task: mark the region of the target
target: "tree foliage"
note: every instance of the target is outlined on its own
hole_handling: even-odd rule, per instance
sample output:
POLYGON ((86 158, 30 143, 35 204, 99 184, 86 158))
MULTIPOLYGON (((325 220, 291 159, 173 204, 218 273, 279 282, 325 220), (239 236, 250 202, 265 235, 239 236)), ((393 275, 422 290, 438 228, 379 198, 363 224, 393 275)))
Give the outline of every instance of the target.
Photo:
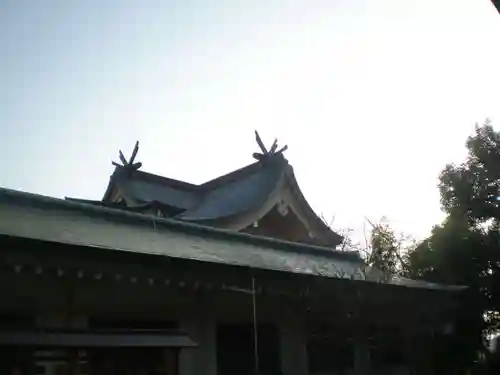
POLYGON ((364 231, 364 244, 353 239, 354 230, 350 229, 336 230, 336 232, 342 234, 344 239, 340 249, 343 251, 357 251, 363 257, 368 268, 372 267, 382 272, 389 277, 395 275, 408 274, 407 255, 409 251, 415 247, 415 241, 410 237, 404 234, 395 232, 386 217, 382 217, 378 222, 373 222, 365 218, 370 229, 364 231))
POLYGON ((466 219, 450 215, 443 224, 435 227, 430 236, 419 244, 408 256, 410 273, 411 277, 424 279, 429 281, 447 284, 469 286, 468 290, 464 296, 461 307, 457 313, 456 329, 453 342, 445 348, 439 348, 440 354, 438 361, 442 372, 464 374, 472 368, 476 368, 480 355, 486 355, 485 344, 483 333, 489 328, 484 318, 484 313, 489 310, 488 303, 489 284, 488 273, 484 271, 490 245, 485 243, 487 237, 482 229, 473 228, 469 226, 466 219))
POLYGON ((463 297, 463 302, 457 314, 456 331, 451 337, 436 337, 432 345, 435 373, 468 374, 482 374, 497 373, 500 366, 500 352, 493 356, 486 350, 485 339, 488 333, 500 330, 500 133, 495 131, 490 122, 486 121, 483 126, 476 126, 474 134, 466 140, 467 156, 463 162, 445 166, 439 177, 439 186, 442 207, 448 216, 442 224, 435 226, 429 237, 417 244, 406 241, 404 237, 396 235, 385 219, 376 224, 370 223, 371 231, 361 249, 365 256, 367 263, 389 275, 397 274, 439 283, 469 286, 463 297))
POLYGON ((444 210, 451 215, 466 216, 471 224, 478 224, 493 221, 497 223, 500 222, 500 134, 494 130, 490 122, 486 121, 483 126, 476 126, 475 134, 467 139, 466 145, 468 152, 467 159, 461 164, 450 164, 441 172, 439 187, 441 194, 441 202, 444 210))
POLYGON ((366 240, 366 260, 368 265, 374 267, 388 275, 393 275, 405 273, 407 269, 406 258, 406 254, 408 247, 412 242, 408 237, 402 234, 397 235, 384 216, 376 225, 367 219, 372 228, 369 236, 366 240))
POLYGON ((442 208, 449 215, 444 223, 434 228, 430 236, 419 244, 408 256, 408 264, 411 276, 441 283, 464 285, 469 287, 466 298, 458 317, 457 333, 455 337, 455 349, 460 351, 460 355, 453 354, 460 360, 446 359, 460 368, 459 373, 466 373, 472 369, 477 372, 485 368, 478 365, 480 357, 489 360, 489 355, 485 348, 485 336, 489 331, 498 329, 500 321, 498 314, 500 309, 500 136, 488 121, 482 126, 476 126, 475 134, 467 139, 466 145, 468 152, 466 159, 462 163, 447 165, 440 175, 439 180, 442 208))
POLYGON ((470 374, 481 374, 498 373, 500 366, 500 352, 492 355, 484 348, 487 334, 500 329, 500 132, 495 131, 490 122, 486 121, 483 126, 476 126, 474 134, 466 140, 467 154, 464 162, 446 165, 439 177, 439 186, 442 208, 448 215, 442 224, 435 226, 430 236, 416 245, 408 247, 395 234, 386 221, 373 225, 366 248, 366 262, 388 274, 401 274, 434 282, 468 286, 467 292, 463 296, 463 302, 457 314, 456 329, 452 337, 435 339, 431 349, 435 354, 435 373, 470 374))

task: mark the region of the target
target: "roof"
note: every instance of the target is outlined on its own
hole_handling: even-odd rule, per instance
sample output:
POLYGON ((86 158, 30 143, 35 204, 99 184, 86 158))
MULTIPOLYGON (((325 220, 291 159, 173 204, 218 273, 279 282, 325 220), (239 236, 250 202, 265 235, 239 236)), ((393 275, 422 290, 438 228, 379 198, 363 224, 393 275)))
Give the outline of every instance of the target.
POLYGON ((264 164, 258 162, 232 173, 208 182, 200 186, 201 194, 200 202, 178 216, 179 219, 191 221, 212 220, 235 215, 241 212, 250 210, 254 207, 261 207, 278 187, 288 164, 284 158, 275 158, 268 163, 264 164))
POLYGON ((382 282, 393 285, 437 290, 456 290, 454 287, 398 278, 391 278, 383 280, 368 277, 363 262, 358 252, 345 252, 319 246, 284 241, 168 219, 83 203, 64 200, 0 188, 0 234, 5 235, 97 248, 110 251, 119 251, 163 256, 205 262, 262 269, 324 277, 382 282))
POLYGON ((116 167, 115 172, 112 174, 108 188, 103 198, 103 202, 109 201, 109 196, 114 186, 118 187, 123 195, 136 203, 141 204, 155 202, 166 205, 183 209, 188 209, 198 202, 199 198, 199 188, 198 186, 141 171, 131 170, 121 167, 116 167))
POLYGON ((184 221, 211 224, 240 216, 247 215, 247 219, 242 225, 252 225, 247 220, 256 221, 260 219, 256 212, 263 214, 262 207, 268 206, 272 208, 272 199, 277 197, 281 188, 286 184, 292 192, 293 198, 301 214, 314 230, 327 240, 331 246, 338 246, 342 241, 342 237, 330 229, 313 211, 301 192, 291 166, 282 154, 274 154, 254 163, 200 185, 196 185, 135 170, 124 167, 117 166, 111 177, 107 190, 103 198, 103 202, 110 202, 113 191, 118 190, 133 206, 150 205, 166 206, 178 209, 175 219, 184 221))
POLYGON ((492 0, 493 5, 495 6, 499 13, 500 13, 500 0, 492 0))

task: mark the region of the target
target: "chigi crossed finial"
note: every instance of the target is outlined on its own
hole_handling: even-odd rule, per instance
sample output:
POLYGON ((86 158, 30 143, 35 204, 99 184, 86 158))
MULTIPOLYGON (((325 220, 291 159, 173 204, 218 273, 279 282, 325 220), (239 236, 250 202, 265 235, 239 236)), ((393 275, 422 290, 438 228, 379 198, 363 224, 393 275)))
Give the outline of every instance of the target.
POLYGON ((256 160, 260 161, 268 157, 273 155, 277 155, 281 154, 288 149, 288 146, 286 145, 278 150, 278 143, 277 139, 275 139, 270 149, 268 150, 265 146, 258 132, 255 129, 255 133, 256 141, 260 148, 262 152, 260 153, 254 153, 253 156, 256 160))
POLYGON ((137 170, 141 168, 142 164, 143 163, 139 162, 134 163, 135 158, 137 155, 139 148, 139 143, 137 140, 131 156, 128 162, 121 150, 119 150, 119 157, 122 164, 117 163, 113 161, 112 164, 117 167, 127 168, 133 170, 137 170))

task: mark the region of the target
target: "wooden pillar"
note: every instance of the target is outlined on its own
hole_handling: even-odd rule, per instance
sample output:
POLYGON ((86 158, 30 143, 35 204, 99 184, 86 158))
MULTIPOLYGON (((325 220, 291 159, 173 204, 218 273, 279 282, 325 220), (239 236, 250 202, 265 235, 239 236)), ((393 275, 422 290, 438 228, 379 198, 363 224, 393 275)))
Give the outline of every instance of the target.
POLYGON ((416 336, 411 332, 407 331, 403 331, 403 345, 402 349, 404 352, 405 363, 406 362, 404 371, 401 371, 405 374, 414 373, 418 373, 418 367, 421 366, 418 352, 415 344, 416 336))
POLYGON ((178 375, 178 365, 179 353, 178 349, 170 348, 166 348, 164 351, 164 366, 166 375, 178 375))
POLYGON ((79 372, 79 362, 78 349, 68 349, 67 353, 68 369, 68 374, 71 375, 80 375, 79 372))
POLYGON ((191 339, 197 343, 199 347, 181 349, 179 354, 178 371, 178 375, 217 375, 216 340, 216 325, 213 320, 206 318, 193 318, 185 320, 181 322, 181 327, 191 339))
POLYGON ((371 371, 371 367, 370 348, 369 343, 366 337, 359 337, 354 343, 354 375, 370 375, 371 371))
POLYGON ((285 319, 279 324, 280 340, 281 369, 283 374, 290 375, 307 375, 309 369, 307 351, 307 333, 303 324, 305 323, 294 317, 285 319))

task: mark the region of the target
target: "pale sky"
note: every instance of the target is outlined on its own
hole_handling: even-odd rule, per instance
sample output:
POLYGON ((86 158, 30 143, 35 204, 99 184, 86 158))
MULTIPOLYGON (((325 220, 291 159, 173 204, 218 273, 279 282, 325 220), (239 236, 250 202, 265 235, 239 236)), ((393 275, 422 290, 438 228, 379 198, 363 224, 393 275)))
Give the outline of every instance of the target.
POLYGON ((136 139, 142 142, 138 158, 145 165, 142 170, 198 184, 253 162, 252 153, 257 150, 252 131, 258 129, 267 144, 277 137, 281 144, 288 144, 287 158, 294 167, 301 188, 314 209, 328 218, 335 214, 335 227, 362 228, 364 215, 375 221, 384 214, 397 229, 421 238, 444 216, 440 211, 437 176, 448 161, 460 161, 464 154, 464 142, 476 123, 488 117, 500 127, 500 16, 488 0, 161 0, 5 0, 0 3, 0 186, 57 197, 102 198, 120 148, 129 156, 136 139))

